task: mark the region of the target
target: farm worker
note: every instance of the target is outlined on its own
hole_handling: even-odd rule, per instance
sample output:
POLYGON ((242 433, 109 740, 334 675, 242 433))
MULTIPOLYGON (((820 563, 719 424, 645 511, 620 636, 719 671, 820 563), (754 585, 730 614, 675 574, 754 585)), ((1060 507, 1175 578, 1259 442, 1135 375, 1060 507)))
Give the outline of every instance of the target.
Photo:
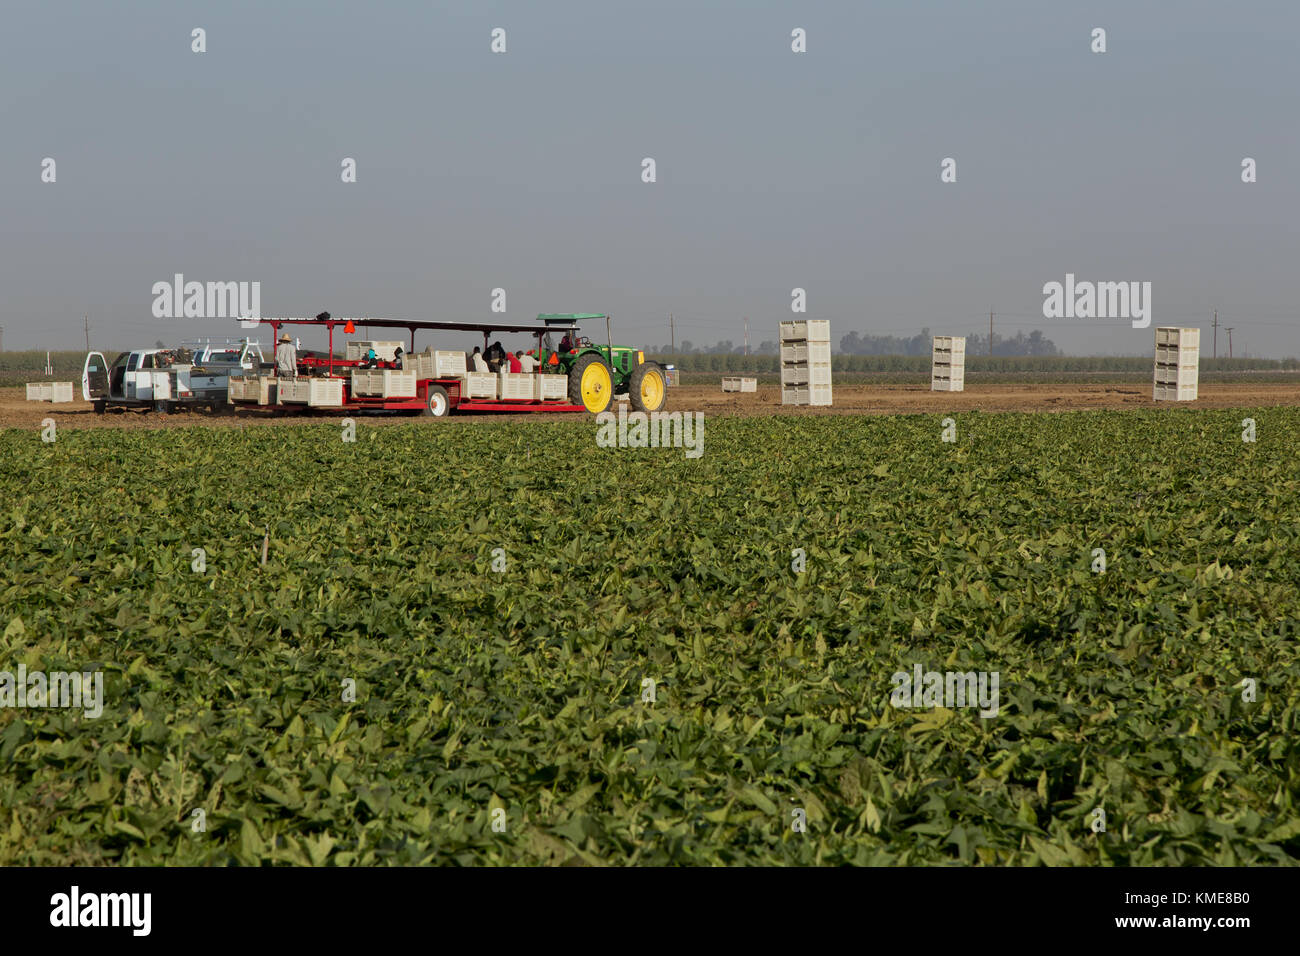
POLYGON ((507 355, 509 370, 512 373, 519 373, 523 371, 522 364, 519 356, 523 353, 518 352, 507 355))
POLYGON ((479 372, 487 372, 488 368, 485 360, 481 352, 480 347, 475 346, 471 357, 474 371, 479 372))
POLYGON ((570 352, 573 348, 573 343, 570 338, 568 333, 566 332, 562 338, 559 347, 559 352, 570 352))
POLYGON ((291 342, 290 336, 286 333, 282 333, 275 354, 276 365, 279 376, 283 378, 297 379, 297 350, 291 342))
POLYGON ((522 372, 527 373, 531 373, 535 371, 537 367, 537 360, 531 354, 520 351, 515 354, 519 360, 522 372))
POLYGON ((400 345, 395 348, 395 354, 393 366, 398 369, 403 369, 403 351, 400 345))
POLYGON ((377 355, 373 347, 368 348, 363 364, 366 368, 374 368, 377 364, 377 355))

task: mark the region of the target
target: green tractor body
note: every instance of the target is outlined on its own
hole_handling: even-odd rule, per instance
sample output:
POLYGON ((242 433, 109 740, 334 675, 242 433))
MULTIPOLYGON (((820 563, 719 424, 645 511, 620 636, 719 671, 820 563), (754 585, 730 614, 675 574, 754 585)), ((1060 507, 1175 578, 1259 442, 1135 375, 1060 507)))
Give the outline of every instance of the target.
MULTIPOLYGON (((557 368, 569 377, 569 397, 574 404, 582 404, 594 414, 606 411, 616 396, 627 395, 636 411, 660 411, 667 402, 667 377, 662 367, 654 362, 646 362, 642 351, 630 347, 596 343, 579 332, 567 331, 549 333, 544 337, 537 357, 542 367, 557 368)), ((605 314, 541 314, 537 317, 543 324, 571 327, 585 321, 608 320, 605 314)))

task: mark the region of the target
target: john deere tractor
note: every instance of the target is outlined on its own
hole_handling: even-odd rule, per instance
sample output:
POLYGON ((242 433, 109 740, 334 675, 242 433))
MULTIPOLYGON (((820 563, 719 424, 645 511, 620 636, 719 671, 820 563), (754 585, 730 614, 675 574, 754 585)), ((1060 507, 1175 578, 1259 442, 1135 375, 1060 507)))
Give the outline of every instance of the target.
POLYGON ((546 334, 538 357, 543 366, 557 366, 568 375, 570 400, 597 414, 607 410, 616 396, 627 394, 634 409, 647 412, 662 410, 667 401, 667 377, 659 363, 645 361, 643 352, 630 347, 599 344, 572 328, 582 321, 605 320, 608 331, 608 316, 603 314, 540 314, 537 319, 544 324, 567 327, 546 334))

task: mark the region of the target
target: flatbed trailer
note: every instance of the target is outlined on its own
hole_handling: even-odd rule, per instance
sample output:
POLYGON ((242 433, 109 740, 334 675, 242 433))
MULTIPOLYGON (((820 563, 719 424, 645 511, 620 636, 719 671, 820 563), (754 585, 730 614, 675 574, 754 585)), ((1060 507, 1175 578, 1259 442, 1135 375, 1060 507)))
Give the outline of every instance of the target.
MULTIPOLYGON (((324 312, 316 318, 264 318, 259 322, 271 326, 273 341, 279 337, 281 327, 294 326, 324 327, 328 335, 328 349, 325 358, 306 356, 298 360, 299 379, 310 378, 340 381, 341 403, 326 405, 276 401, 262 404, 232 395, 231 402, 238 409, 268 409, 280 414, 286 411, 338 413, 387 411, 419 413, 442 418, 453 411, 471 413, 586 412, 586 406, 571 401, 566 390, 565 397, 550 400, 493 398, 470 398, 462 393, 462 379, 454 376, 436 376, 416 379, 416 396, 409 398, 352 395, 350 375, 335 374, 370 368, 359 361, 335 358, 333 343, 334 328, 339 325, 346 334, 354 334, 357 325, 375 328, 405 329, 409 332, 410 354, 414 353, 416 331, 453 331, 482 333, 485 352, 491 337, 499 333, 536 335, 541 354, 543 338, 550 333, 578 332, 578 326, 549 323, 481 323, 333 317, 324 312), (302 370, 325 374, 303 377, 302 370)), ((552 375, 559 373, 540 372, 533 374, 552 375)))

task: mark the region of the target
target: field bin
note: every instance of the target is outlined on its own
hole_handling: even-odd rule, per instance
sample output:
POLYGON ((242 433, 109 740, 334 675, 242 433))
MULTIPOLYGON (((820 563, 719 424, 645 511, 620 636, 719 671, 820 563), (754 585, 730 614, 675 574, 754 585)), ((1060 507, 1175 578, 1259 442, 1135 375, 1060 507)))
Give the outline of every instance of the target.
POLYGON ((462 398, 496 400, 498 384, 496 374, 489 372, 468 372, 456 377, 461 379, 462 398))
POLYGON ((499 372, 498 376, 499 398, 503 400, 515 400, 526 401, 534 399, 534 392, 533 375, 524 373, 499 372))
POLYGON ((820 342, 813 342, 799 341, 783 343, 780 347, 780 357, 782 363, 830 363, 831 359, 830 341, 820 342))
POLYGON ((259 405, 269 405, 278 404, 278 380, 271 376, 253 376, 230 377, 228 388, 228 400, 232 402, 236 401, 255 402, 259 405))
POLYGON ((26 400, 33 401, 47 401, 51 400, 53 392, 52 383, 44 382, 26 383, 26 400))
POLYGON ((315 407, 339 407, 343 405, 343 378, 301 378, 297 380, 280 379, 278 383, 280 404, 305 404, 315 407))
POLYGON ((830 406, 832 402, 832 389, 830 385, 816 386, 782 386, 782 405, 788 405, 830 406))
POLYGON ((1153 384, 1163 385, 1181 388, 1198 385, 1198 369, 1194 367, 1162 366, 1155 367, 1153 378, 1153 384))
POLYGON ((415 398, 418 390, 416 385, 417 373, 412 370, 354 370, 351 374, 351 395, 362 397, 401 398, 415 398))
POLYGON ((52 393, 49 401, 56 403, 69 403, 73 401, 73 382, 55 382, 50 384, 52 393))
POLYGON ((947 375, 932 374, 931 391, 964 391, 964 369, 949 370, 947 375))
POLYGON ((779 322, 779 328, 780 340, 782 344, 803 342, 808 343, 830 343, 830 320, 797 320, 779 322))
POLYGON ((1153 401, 1195 401, 1198 397, 1198 385, 1174 386, 1166 386, 1156 383, 1153 387, 1153 401))
POLYGON ((829 386, 832 382, 832 373, 830 363, 803 363, 801 364, 783 364, 781 375, 781 384, 798 386, 809 385, 822 385, 829 386))
POLYGON ((966 338, 962 336, 934 336, 932 342, 932 361, 937 364, 952 365, 963 365, 966 352, 966 338))
POLYGON ((1199 347, 1184 347, 1164 345, 1156 345, 1155 360, 1157 366, 1190 367, 1194 368, 1199 366, 1199 347))
POLYGON ((1158 327, 1155 332, 1155 345, 1160 346, 1174 346, 1182 348, 1199 348, 1200 334, 1200 328, 1174 327, 1158 327))
POLYGON ((723 392, 756 392, 757 386, 757 379, 748 377, 723 377, 721 385, 723 392))
POLYGON ((396 349, 400 347, 404 347, 401 341, 352 341, 346 343, 345 352, 345 359, 351 361, 358 361, 365 358, 368 349, 373 349, 378 359, 386 361, 394 361, 396 349))
POLYGON ((423 352, 403 355, 403 371, 413 371, 418 379, 445 378, 455 378, 466 374, 467 366, 465 353, 459 351, 437 350, 427 349, 423 352))
POLYGON ((568 390, 568 380, 566 375, 546 373, 530 375, 534 382, 533 398, 539 401, 552 401, 567 398, 568 390))

